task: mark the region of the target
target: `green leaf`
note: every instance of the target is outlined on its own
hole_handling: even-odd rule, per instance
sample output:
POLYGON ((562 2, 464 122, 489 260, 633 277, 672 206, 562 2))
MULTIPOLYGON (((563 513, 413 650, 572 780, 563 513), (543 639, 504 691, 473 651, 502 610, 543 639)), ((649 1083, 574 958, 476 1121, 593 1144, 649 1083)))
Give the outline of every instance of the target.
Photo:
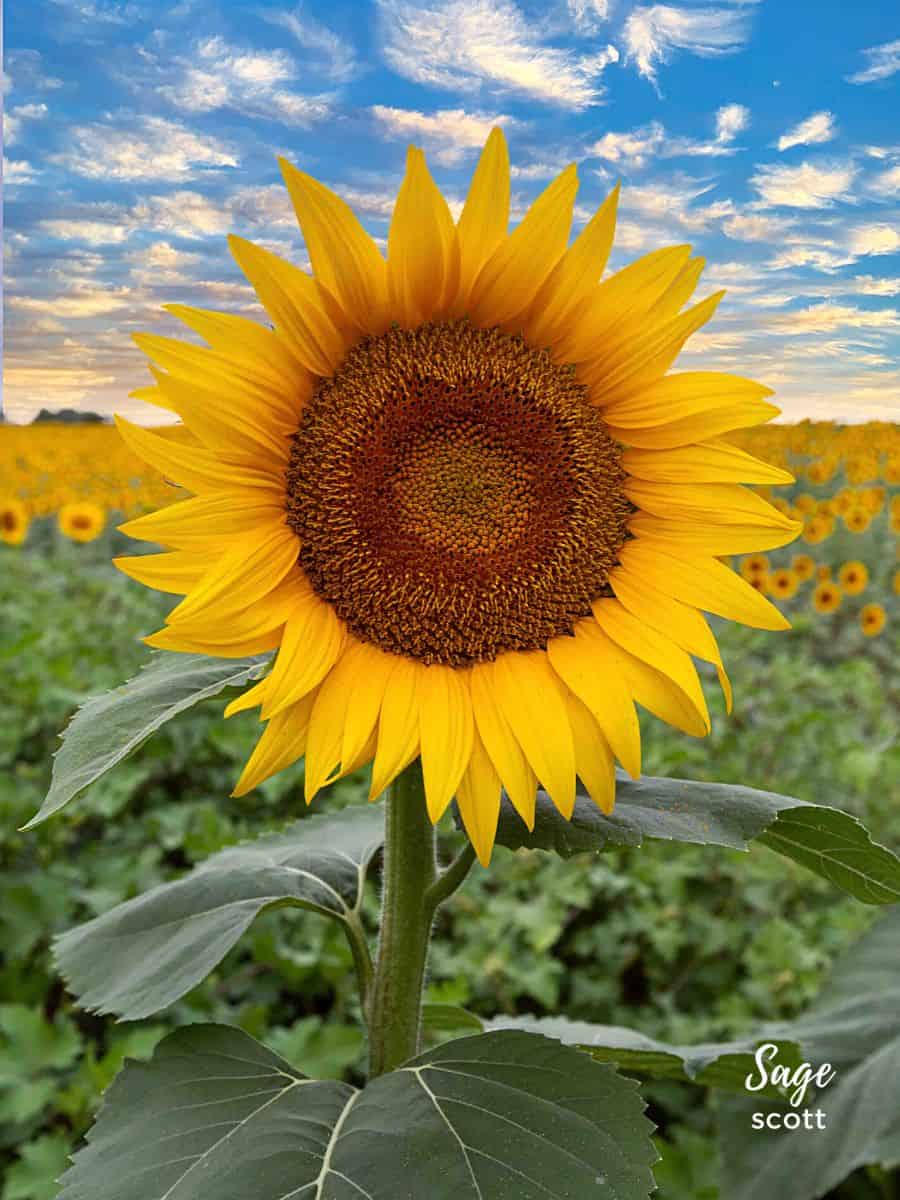
POLYGON ((229 687, 241 687, 261 677, 268 655, 241 659, 219 659, 193 654, 159 654, 153 656, 138 675, 113 691, 89 700, 79 708, 62 735, 62 743, 55 756, 50 789, 40 809, 22 829, 31 829, 55 813, 126 757, 163 725, 183 711, 229 687))
POLYGON ((60 936, 53 945, 57 967, 83 1008, 132 1020, 158 1012, 191 990, 213 970, 258 915, 274 907, 294 906, 344 921, 356 917, 367 869, 383 838, 383 816, 380 806, 366 806, 304 818, 280 833, 261 837, 217 853, 179 881, 159 886, 60 936))
POLYGON ((445 1003, 426 1002, 422 1007, 422 1023, 427 1036, 437 1042, 446 1040, 451 1037, 484 1032, 485 1024, 478 1016, 459 1006, 445 1003))
POLYGON ((67 1166, 69 1155, 69 1138, 51 1134, 36 1139, 20 1148, 18 1161, 9 1167, 2 1195, 2 1200, 53 1200, 57 1195, 57 1182, 67 1166))
POLYGON ((511 849, 528 848, 552 851, 565 858, 586 851, 599 852, 611 846, 639 846, 647 838, 747 850, 754 839, 803 865, 865 903, 882 904, 900 901, 900 859, 889 850, 873 842, 864 826, 855 817, 836 809, 738 785, 643 777, 635 782, 621 776, 617 781, 615 812, 606 816, 585 796, 578 796, 571 821, 564 820, 547 795, 539 791, 534 831, 529 832, 507 799, 503 800, 496 842, 511 849))
POLYGON ((813 1200, 829 1192, 858 1167, 877 1164, 889 1170, 900 1166, 900 907, 890 910, 840 962, 816 1003, 795 1022, 766 1027, 774 1038, 787 1030, 799 1041, 803 1055, 814 1070, 828 1062, 836 1071, 836 1079, 797 1108, 747 1097, 723 1104, 720 1122, 723 1169, 729 1200, 771 1200, 772 1196, 789 1194, 792 1200, 813 1200), (825 1126, 807 1131, 751 1130, 754 1113, 780 1121, 785 1112, 822 1111, 825 1126))
POLYGON ((649 1167, 656 1157, 637 1084, 572 1049, 528 1033, 499 1032, 453 1041, 423 1054, 360 1091, 340 1082, 311 1080, 238 1029, 205 1025, 182 1028, 162 1042, 150 1064, 129 1064, 107 1094, 96 1124, 63 1180, 59 1200, 157 1200, 165 1194, 184 1200, 359 1200, 389 1200, 427 1196, 429 1200, 646 1200, 654 1184, 649 1167))
MULTIPOLYGON (((754 1058, 760 1039, 746 1038, 730 1042, 687 1045, 674 1045, 655 1040, 626 1027, 600 1025, 561 1018, 498 1017, 486 1023, 489 1030, 516 1029, 530 1031, 577 1047, 597 1061, 614 1063, 624 1072, 654 1078, 671 1078, 729 1090, 743 1091, 745 1077, 754 1067, 754 1058)), ((801 1062, 798 1044, 781 1037, 778 1041, 780 1062, 793 1066, 801 1062)), ((768 1094, 779 1096, 779 1089, 772 1087, 768 1094)))
POLYGON ((0 1010, 0 1120, 16 1123, 25 1121, 37 1114, 52 1100, 58 1089, 58 1080, 54 1073, 69 1067, 78 1056, 82 1040, 74 1026, 64 1019, 53 1022, 46 1021, 41 1012, 22 1005, 1 1005, 0 1010))

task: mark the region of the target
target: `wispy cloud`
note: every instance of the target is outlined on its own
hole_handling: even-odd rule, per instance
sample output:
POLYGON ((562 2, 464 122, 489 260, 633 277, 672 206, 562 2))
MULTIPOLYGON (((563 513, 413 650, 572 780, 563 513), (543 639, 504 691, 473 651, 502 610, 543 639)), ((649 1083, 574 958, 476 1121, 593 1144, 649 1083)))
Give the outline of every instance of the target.
POLYGON ((750 181, 757 191, 764 205, 811 209, 828 208, 834 201, 848 198, 857 170, 851 163, 838 163, 830 165, 815 165, 808 162, 794 166, 776 164, 759 166, 750 181))
POLYGON ((334 84, 344 84, 356 77, 361 70, 355 49, 351 43, 307 12, 301 4, 291 12, 264 10, 262 14, 266 20, 287 30, 301 47, 309 53, 305 56, 305 65, 326 76, 334 84))
POLYGON ((900 230, 896 227, 886 224, 863 224, 852 229, 847 236, 847 248, 855 257, 888 255, 900 251, 900 230))
POLYGON ((854 73, 846 77, 849 82, 855 84, 865 84, 885 79, 900 71, 900 39, 868 48, 862 51, 863 56, 866 61, 866 66, 854 73))
POLYGON ((731 156, 739 151, 734 139, 750 125, 750 110, 741 104, 731 103, 720 107, 714 115, 715 135, 713 139, 701 140, 670 136, 660 122, 654 121, 642 127, 627 132, 609 132, 587 148, 586 154, 640 169, 651 159, 657 157, 673 158, 680 157, 714 157, 731 156))
POLYGON ((407 0, 378 0, 384 57, 395 73, 421 84, 463 92, 486 87, 519 93, 578 112, 601 101, 604 90, 600 81, 603 71, 620 56, 611 44, 588 56, 548 44, 540 27, 527 19, 511 0, 426 0, 417 4, 407 0))
POLYGON ((204 113, 228 108, 247 116, 279 121, 286 124, 307 127, 328 115, 331 105, 328 95, 305 95, 287 86, 297 79, 299 71, 291 56, 283 50, 263 51, 233 46, 220 36, 211 36, 198 42, 190 57, 147 57, 154 88, 180 111, 204 113))
POLYGON ((172 181, 185 180, 196 174, 198 169, 213 169, 238 166, 238 161, 232 151, 216 138, 194 132, 182 124, 159 117, 146 116, 117 122, 113 120, 74 127, 70 132, 70 147, 63 153, 53 156, 53 160, 74 173, 88 178, 109 181, 166 180, 172 181))
POLYGON ((735 52, 745 44, 749 31, 749 6, 686 8, 665 4, 636 7, 625 21, 623 35, 628 61, 633 61, 641 75, 656 84, 657 65, 669 62, 674 52, 683 51, 702 56, 712 56, 735 52))
POLYGON ((778 139, 777 149, 782 152, 795 146, 826 143, 836 136, 836 130, 834 114, 828 111, 821 111, 813 114, 790 129, 778 139))
POLYGON ((519 123, 506 114, 491 115, 479 112, 468 112, 462 109, 447 109, 428 114, 416 111, 374 104, 370 110, 388 137, 403 139, 415 139, 431 150, 436 161, 446 165, 454 165, 461 161, 467 153, 483 147, 491 129, 499 125, 508 130, 519 123))

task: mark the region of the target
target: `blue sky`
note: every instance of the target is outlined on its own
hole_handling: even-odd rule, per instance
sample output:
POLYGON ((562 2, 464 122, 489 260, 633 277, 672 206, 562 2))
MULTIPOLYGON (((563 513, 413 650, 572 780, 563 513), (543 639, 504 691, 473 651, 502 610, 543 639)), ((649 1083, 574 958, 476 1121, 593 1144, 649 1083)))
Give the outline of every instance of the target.
POLYGON ((281 153, 346 196, 375 236, 384 240, 408 142, 422 145, 451 204, 462 202, 479 148, 494 123, 507 131, 514 168, 514 218, 569 160, 581 163, 576 227, 592 213, 618 177, 624 181, 615 267, 661 245, 690 241, 709 261, 698 296, 724 286, 729 291, 713 323, 693 339, 681 363, 751 374, 774 387, 787 418, 900 419, 900 15, 889 0, 725 0, 646 4, 620 0, 307 0, 299 7, 275 1, 33 0, 7 7, 5 59, 5 413, 10 420, 28 420, 42 406, 116 410, 150 422, 164 415, 126 396, 150 379, 128 335, 139 328, 175 333, 178 327, 159 307, 174 300, 261 316, 226 248, 225 233, 240 233, 306 265, 305 251, 274 160, 281 153))

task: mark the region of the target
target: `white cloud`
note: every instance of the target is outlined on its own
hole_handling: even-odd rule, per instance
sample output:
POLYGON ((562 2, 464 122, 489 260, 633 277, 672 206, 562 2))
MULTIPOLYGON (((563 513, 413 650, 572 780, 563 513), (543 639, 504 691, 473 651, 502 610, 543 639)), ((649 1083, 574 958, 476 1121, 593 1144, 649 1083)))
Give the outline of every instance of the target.
POLYGON ((789 130, 778 139, 777 149, 782 152, 794 146, 826 143, 836 137, 835 118, 831 112, 822 110, 813 114, 789 130))
POLYGON ((737 240, 756 242, 770 242, 782 237, 792 227, 792 223, 787 219, 754 213, 737 213, 724 222, 723 229, 727 236, 737 240))
POLYGON ((360 72, 354 48, 332 30, 304 11, 301 4, 292 12, 270 11, 263 12, 264 19, 289 31, 300 45, 313 56, 309 65, 323 74, 334 84, 342 84, 350 81, 360 72))
POLYGON ((767 265, 773 270, 807 267, 824 271, 831 271, 846 265, 854 260, 846 254, 817 245, 808 245, 799 244, 789 246, 780 251, 767 265))
POLYGON ((446 165, 453 165, 461 161, 467 152, 482 148, 492 128, 498 124, 508 129, 518 123, 505 114, 492 115, 458 109, 439 110, 431 114, 375 104, 371 111, 390 137, 420 140, 426 148, 432 150, 436 160, 446 165))
POLYGON ((21 135, 23 122, 41 119, 47 115, 48 109, 47 105, 42 103, 30 103, 3 111, 3 134, 4 146, 9 147, 16 143, 21 135))
POLYGON ((900 71, 900 39, 885 43, 868 48, 862 51, 864 57, 867 61, 867 65, 859 71, 846 77, 849 82, 856 84, 864 84, 887 78, 900 71))
POLYGON ((136 228, 160 232, 171 236, 192 239, 227 233, 231 224, 231 217, 228 211, 201 194, 191 191, 180 191, 166 195, 145 197, 127 215, 128 228, 126 235, 136 228))
POLYGON ((665 129, 660 123, 654 121, 646 126, 627 132, 608 132, 596 142, 586 148, 586 157, 599 157, 612 162, 621 163, 638 168, 642 167, 648 159, 653 157, 657 154, 665 139, 665 129))
POLYGON ((897 252, 900 248, 900 232, 895 228, 886 224, 870 224, 859 226, 849 231, 846 248, 856 257, 885 255, 897 252))
POLYGON ((107 287, 101 288, 92 285, 88 287, 70 287, 68 294, 63 296, 41 297, 15 295, 8 297, 7 302, 11 308, 28 312, 45 313, 52 317, 74 319, 106 315, 128 306, 131 301, 131 294, 128 288, 111 289, 107 287))
POLYGON ((208 112, 229 108, 248 116, 281 121, 287 124, 306 127, 325 117, 332 110, 329 97, 321 95, 303 95, 284 86, 297 78, 297 68, 290 56, 283 50, 268 51, 244 50, 231 46, 219 35, 199 41, 192 56, 153 64, 172 80, 158 86, 158 91, 179 109, 194 112, 208 112))
POLYGON ((36 177, 36 173, 32 166, 25 160, 9 160, 4 158, 3 165, 3 183, 8 187, 32 183, 36 177))
POLYGON ((884 296, 895 296, 900 295, 900 277, 857 276, 846 282, 846 289, 848 293, 854 294, 884 296))
POLYGON ((43 220, 38 227, 47 235, 56 239, 70 241, 83 241, 93 245, 107 245, 120 244, 130 236, 131 230, 123 225, 117 225, 107 221, 76 218, 71 219, 61 218, 43 220))
POLYGON ((869 183, 869 189, 876 194, 891 198, 900 197, 900 163, 875 176, 869 183))
POLYGON ((900 329, 900 311, 893 309, 866 310, 850 305, 840 305, 832 303, 822 303, 796 311, 775 316, 770 319, 771 328, 787 330, 791 333, 801 334, 831 332, 844 328, 869 329, 900 329))
POLYGON ((537 25, 527 19, 511 0, 378 0, 384 56, 393 71, 418 83, 453 90, 474 90, 486 85, 528 95, 542 101, 579 111, 599 102, 604 92, 599 80, 605 68, 619 59, 618 51, 611 45, 592 55, 582 55, 546 44, 537 25))
POLYGON ((596 32, 600 25, 610 19, 611 11, 611 0, 568 0, 568 9, 576 28, 580 32, 588 34, 596 32))
POLYGON ((177 122, 158 117, 147 116, 116 125, 111 122, 77 126, 71 130, 71 145, 69 150, 53 159, 73 172, 94 179, 123 181, 140 180, 184 180, 195 174, 197 168, 235 167, 239 162, 222 142, 208 135, 200 135, 177 122))
POLYGON ((828 207, 836 200, 846 199, 857 172, 855 167, 849 163, 817 166, 807 162, 794 166, 776 164, 760 166, 750 180, 766 205, 813 209, 828 207))
POLYGON ((744 44, 748 34, 749 16, 745 7, 688 9, 666 4, 636 7, 626 20, 623 32, 628 61, 634 61, 640 74, 655 83, 657 64, 669 62, 674 51, 683 50, 701 56, 711 56, 738 51, 744 44))
POLYGON ((748 127, 750 119, 750 112, 747 107, 736 103, 732 103, 719 108, 716 113, 716 141, 721 142, 729 142, 748 127))

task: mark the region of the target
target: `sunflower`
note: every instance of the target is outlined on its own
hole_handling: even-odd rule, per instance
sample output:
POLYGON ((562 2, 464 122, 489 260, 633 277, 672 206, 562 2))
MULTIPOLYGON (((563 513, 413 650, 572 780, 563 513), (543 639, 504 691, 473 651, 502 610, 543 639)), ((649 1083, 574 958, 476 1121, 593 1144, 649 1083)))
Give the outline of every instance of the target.
POLYGON ((71 540, 82 543, 90 542, 101 534, 105 525, 105 513, 101 507, 91 501, 75 501, 63 505, 58 514, 58 525, 62 533, 71 540))
POLYGON ((598 284, 613 241, 618 188, 568 245, 578 180, 574 163, 550 184, 508 234, 509 168, 505 138, 495 129, 486 144, 456 223, 419 150, 411 147, 389 230, 386 260, 343 199, 284 161, 281 165, 309 254, 312 275, 242 238, 230 238, 231 249, 273 322, 271 329, 236 316, 168 306, 209 348, 144 333, 135 339, 154 363, 155 385, 139 394, 180 417, 193 439, 173 439, 120 420, 128 445, 195 497, 123 525, 125 533, 166 546, 165 553, 116 560, 138 581, 182 596, 151 646, 231 657, 277 650, 271 672, 227 708, 228 714, 258 707, 265 729, 235 788, 239 796, 305 754, 305 796, 371 760, 373 799, 409 764, 420 757, 428 811, 435 822, 454 798, 481 861, 490 859, 502 788, 530 828, 539 780, 565 817, 574 809, 576 774, 604 812, 614 805, 614 757, 635 777, 641 770, 636 702, 692 735, 709 731, 708 712, 691 654, 713 663, 730 692, 718 648, 701 609, 762 628, 785 629, 783 616, 717 558, 783 545, 799 527, 738 483, 789 483, 792 477, 729 444, 721 435, 771 418, 770 389, 736 376, 706 372, 667 373, 687 338, 714 314, 721 292, 683 311, 704 265, 685 245, 653 252, 598 284))
POLYGON ((796 594, 800 580, 797 574, 790 568, 778 568, 770 573, 767 578, 767 586, 768 594, 774 597, 782 599, 789 599, 796 594))
POLYGON ((823 582, 832 580, 832 571, 830 565, 826 564, 819 564, 816 566, 815 577, 816 579, 823 582))
POLYGON ((840 588, 835 584, 829 581, 822 581, 815 587, 813 594, 813 605, 816 611, 823 613, 831 613, 841 606, 843 595, 840 588))
POLYGON ((852 508, 844 514, 844 522, 847 529, 853 533, 860 534, 867 531, 871 523, 871 514, 864 508, 860 506, 852 508))
POLYGON ((30 521, 28 510, 24 503, 14 498, 0 500, 0 540, 5 544, 14 546, 21 545, 27 537, 30 521))
POLYGON ((878 636, 883 630, 887 620, 885 610, 879 603, 869 603, 862 608, 859 615, 860 626, 864 635, 868 637, 878 636))
POLYGON ((824 541, 833 533, 834 527, 833 519, 820 514, 815 514, 807 518, 804 524, 802 536, 804 541, 808 544, 818 544, 824 541))
POLYGON ((838 581, 844 592, 849 595, 860 595, 865 589, 869 580, 869 573, 865 564, 859 561, 853 560, 842 564, 838 572, 838 581))
POLYGON ((813 578, 816 572, 816 564, 814 560, 810 555, 804 554, 798 554, 793 557, 791 561, 791 567, 798 581, 805 582, 813 578))
POLYGON ((770 561, 767 555, 761 553, 742 556, 739 566, 740 572, 744 579, 752 583, 754 579, 767 573, 770 566, 770 561))

